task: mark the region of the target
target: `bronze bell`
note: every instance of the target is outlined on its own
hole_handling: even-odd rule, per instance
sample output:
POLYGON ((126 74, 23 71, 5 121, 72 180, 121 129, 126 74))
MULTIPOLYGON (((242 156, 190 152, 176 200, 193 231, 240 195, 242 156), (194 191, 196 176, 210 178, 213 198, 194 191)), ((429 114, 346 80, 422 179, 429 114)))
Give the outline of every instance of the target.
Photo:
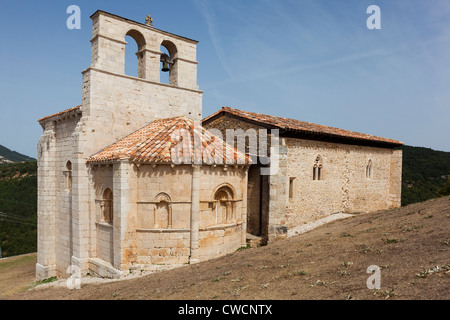
POLYGON ((161 71, 165 72, 169 72, 170 70, 170 57, 166 54, 165 53, 161 55, 161 57, 160 61, 163 63, 161 71))
POLYGON ((165 72, 169 72, 170 70, 170 68, 168 62, 164 61, 163 60, 163 65, 161 71, 165 72))

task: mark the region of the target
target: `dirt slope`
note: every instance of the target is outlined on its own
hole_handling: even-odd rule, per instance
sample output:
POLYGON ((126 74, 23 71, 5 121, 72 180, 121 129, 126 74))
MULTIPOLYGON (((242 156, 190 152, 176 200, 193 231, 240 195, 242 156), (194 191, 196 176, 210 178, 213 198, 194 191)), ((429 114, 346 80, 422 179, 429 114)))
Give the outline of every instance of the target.
POLYGON ((97 285, 84 284, 80 290, 70 290, 64 287, 36 289, 17 294, 13 298, 22 299, 195 299, 353 299, 450 299, 450 196, 412 205, 399 209, 368 214, 360 214, 344 220, 336 221, 299 236, 274 243, 264 247, 244 250, 213 260, 135 279, 97 285), (371 264, 381 267, 381 290, 368 290, 366 283, 369 275, 365 272, 371 264))
POLYGON ((19 292, 21 292, 33 286, 35 277, 36 253, 24 255, 2 259, 0 261, 0 299, 5 298, 19 292))

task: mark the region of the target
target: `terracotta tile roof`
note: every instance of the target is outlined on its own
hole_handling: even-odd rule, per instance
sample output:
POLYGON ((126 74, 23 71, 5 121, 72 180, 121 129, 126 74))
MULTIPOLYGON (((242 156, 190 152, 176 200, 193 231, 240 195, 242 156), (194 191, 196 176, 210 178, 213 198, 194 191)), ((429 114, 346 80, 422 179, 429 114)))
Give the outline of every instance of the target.
POLYGON ((59 116, 69 113, 76 110, 81 109, 81 105, 78 105, 78 106, 62 111, 58 113, 53 114, 42 118, 38 119, 38 122, 41 122, 48 119, 59 116))
POLYGON ((321 135, 331 136, 350 139, 354 139, 362 141, 367 141, 385 143, 399 146, 404 144, 402 142, 391 139, 388 139, 367 134, 340 129, 298 120, 268 115, 257 113, 249 112, 227 107, 223 107, 222 109, 211 115, 203 119, 202 122, 204 124, 216 117, 222 114, 228 114, 246 120, 258 123, 264 126, 268 126, 272 128, 286 131, 299 132, 321 135))
POLYGON ((131 134, 97 153, 88 159, 88 162, 92 163, 126 159, 134 162, 171 164, 174 163, 193 163, 200 160, 202 164, 247 164, 251 163, 250 157, 230 146, 218 137, 213 136, 198 124, 195 124, 194 121, 184 116, 157 120, 131 134), (179 158, 172 160, 172 154, 179 154, 179 158), (181 158, 185 156, 181 150, 186 152, 188 158, 181 158), (230 161, 227 163, 227 155, 229 155, 230 161), (209 152, 201 152, 206 149, 209 152), (197 147, 201 144, 203 148, 197 147))

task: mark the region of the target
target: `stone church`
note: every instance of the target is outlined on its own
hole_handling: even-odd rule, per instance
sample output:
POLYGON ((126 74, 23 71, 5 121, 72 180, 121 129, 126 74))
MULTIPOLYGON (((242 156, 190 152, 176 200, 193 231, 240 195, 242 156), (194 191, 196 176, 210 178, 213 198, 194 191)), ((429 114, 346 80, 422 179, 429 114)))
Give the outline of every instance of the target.
POLYGON ((134 270, 162 270, 206 260, 232 252, 246 245, 248 236, 253 235, 265 243, 295 234, 295 229, 305 223, 339 212, 351 213, 372 211, 400 206, 401 184, 402 142, 290 119, 226 108, 202 119, 202 93, 197 84, 196 41, 155 28, 150 19, 144 24, 98 10, 92 16, 91 65, 83 71, 82 102, 79 106, 39 119, 43 132, 38 144, 38 260, 36 266, 36 279, 43 279, 55 276, 68 276, 67 269, 72 265, 79 267, 82 273, 101 277, 118 278, 134 270), (137 42, 138 77, 125 75, 125 36, 133 38, 137 42), (238 141, 228 138, 230 130, 244 131, 244 148, 240 148, 238 141), (169 84, 161 82, 161 66, 169 75, 169 84), (251 148, 250 141, 258 141, 257 149, 251 148), (263 158, 258 152, 262 147, 267 151, 263 158), (264 133, 269 143, 264 146, 264 133))

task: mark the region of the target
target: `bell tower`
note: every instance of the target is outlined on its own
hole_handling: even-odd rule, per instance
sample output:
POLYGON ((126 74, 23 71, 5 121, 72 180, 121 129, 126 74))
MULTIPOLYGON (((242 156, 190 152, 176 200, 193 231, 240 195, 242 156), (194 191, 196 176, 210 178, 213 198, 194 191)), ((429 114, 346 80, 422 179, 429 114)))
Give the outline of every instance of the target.
POLYGON ((81 105, 57 114, 40 119, 44 132, 39 142, 38 217, 39 224, 38 255, 36 273, 38 280, 64 274, 69 266, 76 266, 86 275, 99 251, 108 252, 115 267, 122 265, 121 244, 126 232, 126 218, 136 203, 135 187, 127 182, 134 169, 127 163, 115 163, 110 165, 111 175, 103 177, 102 183, 112 192, 106 196, 93 186, 92 169, 87 163, 87 159, 104 148, 158 119, 185 116, 199 122, 202 117, 202 91, 198 89, 196 51, 197 41, 156 29, 148 17, 145 24, 137 22, 102 11, 97 11, 91 17, 93 24, 91 44, 91 65, 83 71, 82 101, 81 105), (113 231, 114 239, 105 246, 98 242, 97 209, 98 201, 114 202, 107 216, 114 215, 113 231), (125 75, 125 52, 127 35, 137 42, 137 76, 125 75), (160 74, 162 66, 169 75, 169 83, 161 83, 160 74), (160 52, 163 46, 165 53, 160 52))
POLYGON ((91 41, 92 48, 91 55, 91 67, 118 74, 124 74, 125 58, 124 53, 126 44, 125 36, 131 36, 136 42, 138 46, 138 78, 156 82, 159 82, 159 73, 161 61, 170 68, 171 78, 170 85, 181 88, 198 90, 197 75, 196 46, 198 41, 172 34, 155 28, 147 15, 145 24, 138 23, 103 11, 98 11, 91 16, 93 23, 93 33, 91 41), (159 50, 162 45, 168 50, 169 55, 163 53, 159 50))
POLYGON ((196 41, 188 38, 157 29, 153 26, 151 18, 147 15, 146 23, 141 23, 124 18, 102 11, 97 11, 91 17, 93 24, 93 29, 91 43, 91 66, 83 71, 83 90, 82 94, 83 116, 87 116, 92 122, 93 130, 103 132, 106 139, 101 146, 94 143, 93 152, 140 128, 154 120, 184 115, 194 120, 202 120, 202 92, 198 87, 197 80, 196 41), (126 36, 131 36, 136 42, 139 50, 136 52, 138 69, 137 77, 125 75, 125 58, 126 36), (161 83, 160 78, 161 67, 169 73, 169 84, 161 83), (166 47, 168 54, 161 52, 161 47, 166 47), (113 129, 110 123, 114 123, 113 129))

